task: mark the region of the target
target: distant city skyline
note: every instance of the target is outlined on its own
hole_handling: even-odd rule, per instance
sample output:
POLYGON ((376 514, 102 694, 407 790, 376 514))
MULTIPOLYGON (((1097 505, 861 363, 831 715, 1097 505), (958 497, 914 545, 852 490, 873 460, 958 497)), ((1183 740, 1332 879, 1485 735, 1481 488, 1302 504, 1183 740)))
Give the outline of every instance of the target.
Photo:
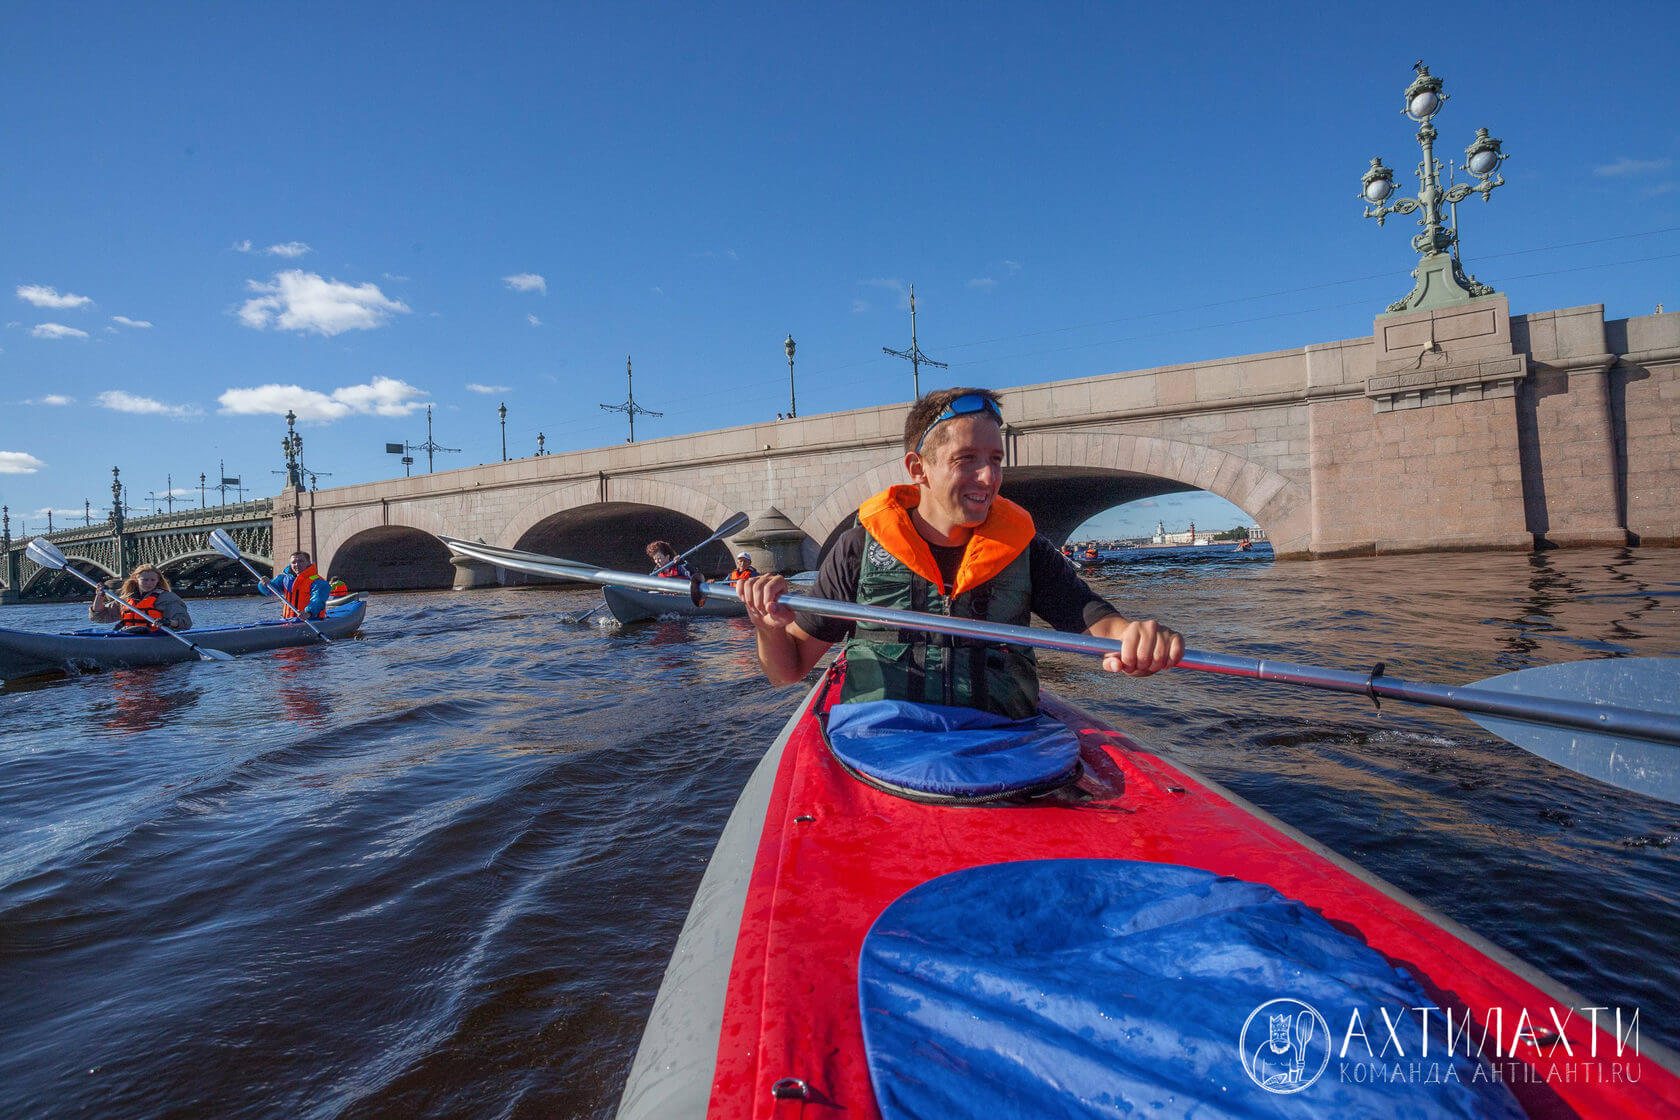
POLYGON ((1193 522, 1201 529, 1221 531, 1240 526, 1253 527, 1258 523, 1239 507, 1213 494, 1201 491, 1192 491, 1142 499, 1109 509, 1090 518, 1070 534, 1069 540, 1131 538, 1152 535, 1160 523, 1169 531, 1185 530, 1193 522))
MULTIPOLYGON (((1513 314, 1602 302, 1612 319, 1680 305, 1680 134, 1673 128, 1680 5, 1644 8, 1636 21, 1585 20, 1563 3, 1455 5, 1449 36, 1427 21, 1383 28, 1315 6, 1081 7, 962 6, 461 6, 420 1, 401 10, 331 7, 23 6, 8 11, 0 47, 0 97, 30 110, 7 121, 6 252, 0 266, 0 501, 31 526, 110 509, 110 467, 120 465, 134 508, 170 487, 188 502, 221 460, 254 497, 279 491, 285 411, 298 413, 305 465, 336 486, 402 475, 386 444, 422 441, 428 404, 451 468, 499 460, 503 402, 510 456, 619 443, 625 355, 634 359, 641 439, 768 421, 789 407, 788 334, 800 416, 908 400, 912 370, 881 350, 909 346, 908 287, 916 284, 920 349, 950 369, 923 368, 922 386, 1033 384, 1368 336, 1374 316, 1411 287, 1410 221, 1363 221, 1359 176, 1379 153, 1410 192, 1418 153, 1399 102, 1419 56, 1447 83, 1437 151, 1457 160, 1479 126, 1505 141, 1507 187, 1459 207, 1466 267, 1509 297, 1513 314), (1588 57, 1615 58, 1616 81, 1572 80, 1588 57)), ((1236 523, 1217 498, 1155 499, 1187 520, 1236 523)), ((1107 534, 1157 518, 1141 507, 1098 515, 1107 534)))

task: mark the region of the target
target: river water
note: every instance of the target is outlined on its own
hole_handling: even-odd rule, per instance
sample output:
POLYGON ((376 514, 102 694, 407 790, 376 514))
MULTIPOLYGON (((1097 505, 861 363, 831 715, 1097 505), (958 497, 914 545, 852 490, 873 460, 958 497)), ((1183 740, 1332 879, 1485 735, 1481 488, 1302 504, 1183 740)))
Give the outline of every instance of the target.
MULTIPOLYGON (((0 700, 0 1114, 35 1117, 593 1117, 610 1115, 691 895, 742 783, 800 695, 761 682, 744 621, 665 621, 624 629, 563 623, 559 615, 599 600, 594 592, 525 589, 374 595, 361 639, 336 646, 10 686, 0 700)), ((1160 752, 1187 762, 1603 1005, 1640 1009, 1643 1036, 1680 1043, 1680 808, 1598 785, 1522 753, 1452 715, 1185 672, 1138 681, 1104 675, 1074 655, 1043 655, 1047 682, 1160 752)), ((1680 653, 1680 552, 1655 550, 1423 556, 1274 565, 1267 552, 1141 551, 1090 575, 1123 610, 1171 622, 1198 648, 1360 668, 1385 660, 1391 675, 1458 683, 1555 660, 1680 653)), ((44 630, 86 625, 76 607, 8 607, 0 626, 44 630)), ((193 603, 201 625, 256 619, 271 610, 255 599, 193 603)))

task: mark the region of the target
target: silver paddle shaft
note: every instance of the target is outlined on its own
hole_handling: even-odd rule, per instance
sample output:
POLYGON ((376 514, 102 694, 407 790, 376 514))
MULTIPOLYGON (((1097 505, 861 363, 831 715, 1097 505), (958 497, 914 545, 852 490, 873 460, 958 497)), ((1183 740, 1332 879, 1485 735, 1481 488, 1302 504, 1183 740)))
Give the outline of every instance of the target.
MULTIPOLYGON (((1532 723, 1542 723, 1605 735, 1635 738, 1680 748, 1680 718, 1660 713, 1532 695, 1509 695, 1473 686, 1434 685, 1378 675, 1191 650, 1186 650, 1179 668, 1377 697, 1532 723)), ((834 601, 789 591, 777 601, 793 609, 826 616, 999 643, 1100 656, 1121 652, 1121 642, 1091 636, 834 601)), ((682 580, 597 569, 587 565, 450 539, 446 543, 453 549, 497 565, 538 574, 687 595, 691 586, 682 580)), ((728 583, 703 583, 702 595, 739 600, 741 595, 728 583)))

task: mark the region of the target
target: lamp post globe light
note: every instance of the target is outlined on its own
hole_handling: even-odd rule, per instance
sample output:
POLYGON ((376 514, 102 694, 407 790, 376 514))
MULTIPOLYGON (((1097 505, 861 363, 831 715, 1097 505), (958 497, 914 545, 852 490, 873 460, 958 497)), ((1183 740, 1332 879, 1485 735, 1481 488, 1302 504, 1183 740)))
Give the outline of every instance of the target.
POLYGON ((501 457, 503 462, 508 461, 506 442, 506 422, 507 408, 504 401, 499 406, 498 411, 500 419, 501 433, 502 453, 501 457))
POLYGON ((1438 135, 1432 120, 1449 98, 1441 79, 1432 75, 1421 61, 1413 65, 1417 76, 1405 92, 1403 112, 1420 125, 1416 138, 1422 150, 1417 197, 1389 200, 1395 189, 1394 172, 1375 157, 1361 179, 1361 200, 1365 205, 1364 217, 1375 217, 1381 227, 1389 215, 1423 211, 1418 223, 1424 230, 1412 238, 1412 246, 1422 257, 1412 274, 1416 282, 1412 293, 1388 307, 1390 313, 1448 307, 1497 293, 1463 271, 1457 254, 1458 230, 1443 223, 1443 206, 1455 206, 1474 192, 1487 201, 1492 191, 1505 183, 1498 171, 1506 158, 1501 141, 1490 136, 1488 128, 1480 128, 1465 152, 1465 166, 1478 182, 1441 186, 1442 163, 1433 154, 1433 144, 1438 135))

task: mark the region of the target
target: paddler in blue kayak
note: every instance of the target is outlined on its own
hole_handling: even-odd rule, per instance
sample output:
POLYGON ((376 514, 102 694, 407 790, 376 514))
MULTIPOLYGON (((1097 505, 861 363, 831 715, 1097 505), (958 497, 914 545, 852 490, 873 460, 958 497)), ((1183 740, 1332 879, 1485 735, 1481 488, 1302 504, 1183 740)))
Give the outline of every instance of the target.
POLYGON ((267 583, 283 600, 282 617, 289 618, 301 616, 312 621, 324 618, 326 602, 332 592, 330 582, 320 575, 307 552, 300 550, 292 554, 286 567, 267 583))
POLYGON ((179 630, 191 629, 192 621, 185 603, 171 588, 169 583, 159 570, 149 564, 142 564, 135 567, 122 585, 120 595, 133 609, 108 596, 104 585, 100 586, 89 609, 89 617, 91 621, 116 623, 118 631, 128 634, 160 633, 157 623, 179 630))
MULTIPOLYGON (((1144 677, 1177 664, 1185 652, 1182 636, 1157 622, 1129 620, 1089 588, 1058 549, 1036 532, 1030 513, 998 494, 1003 478, 1002 409, 998 395, 988 389, 958 388, 927 393, 911 407, 904 431, 904 464, 910 483, 892 486, 862 503, 858 526, 843 534, 822 564, 813 594, 821 598, 1027 626, 1035 613, 1055 628, 1119 641, 1123 650, 1103 658, 1103 669, 1144 677)), ((975 708, 1022 720, 1037 714, 1038 672, 1031 649, 944 637, 796 612, 775 602, 790 586, 773 573, 737 585, 756 630, 758 655, 766 676, 778 686, 801 681, 833 643, 848 638, 842 701, 899 700, 975 708)))

